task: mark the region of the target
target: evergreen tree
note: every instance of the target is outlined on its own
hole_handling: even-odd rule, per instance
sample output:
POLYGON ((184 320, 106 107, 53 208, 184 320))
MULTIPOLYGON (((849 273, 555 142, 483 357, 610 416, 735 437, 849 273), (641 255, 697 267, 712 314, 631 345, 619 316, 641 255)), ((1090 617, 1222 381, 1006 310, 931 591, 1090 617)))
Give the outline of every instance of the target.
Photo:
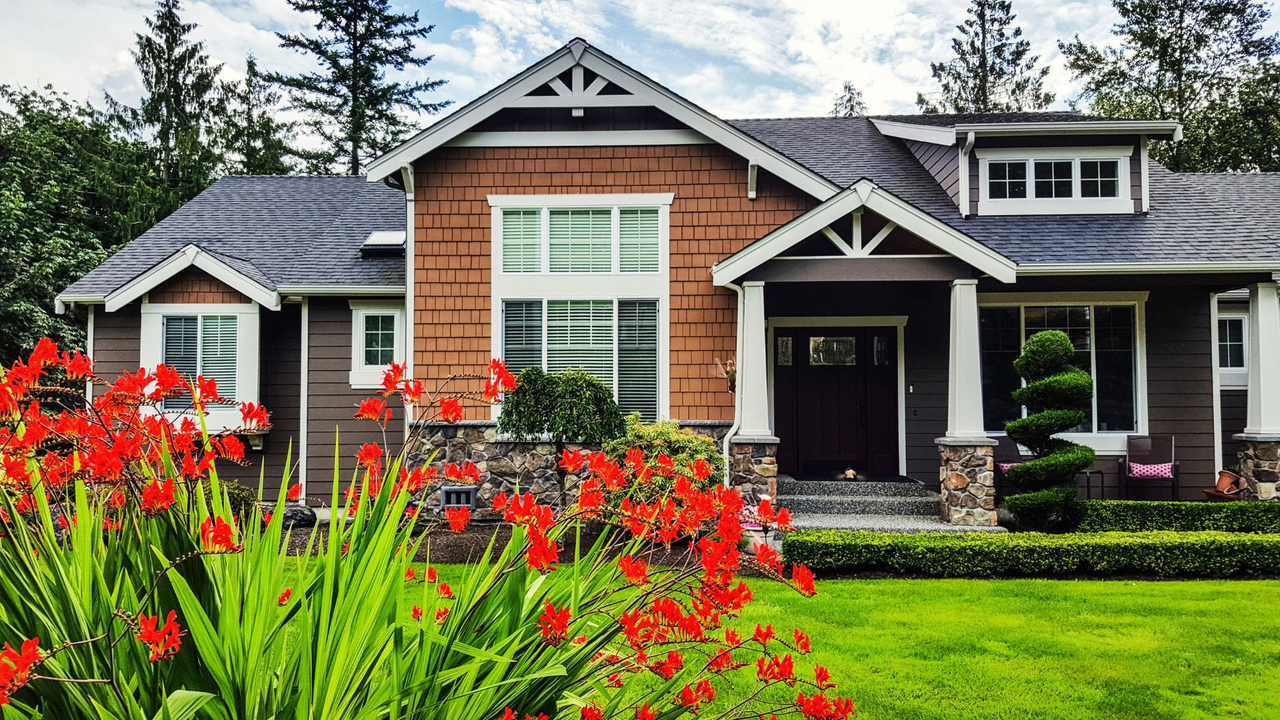
POLYGON ((289 76, 273 73, 269 79, 287 88, 292 105, 311 114, 305 124, 323 140, 324 148, 303 154, 310 170, 340 164, 347 174, 359 174, 366 161, 393 147, 410 129, 410 123, 400 114, 405 111, 434 114, 447 106, 448 102, 428 103, 419 96, 443 86, 445 80, 397 81, 387 79, 387 69, 399 70, 426 65, 433 57, 414 55, 414 41, 428 35, 435 26, 420 26, 417 11, 409 15, 392 11, 389 0, 287 0, 298 11, 318 14, 315 36, 276 33, 283 46, 314 57, 320 65, 319 71, 289 76))
POLYGON ((834 117, 860 117, 867 115, 867 105, 863 99, 862 92, 856 88, 852 82, 846 81, 843 85, 841 93, 835 100, 829 116, 834 117))
POLYGON ((259 69, 254 55, 249 54, 246 59, 246 77, 243 82, 231 84, 229 88, 228 108, 223 129, 228 171, 235 174, 278 175, 288 174, 295 169, 290 161, 293 152, 288 144, 294 135, 294 123, 277 119, 280 109, 280 95, 267 80, 259 69))
POLYGON ((947 63, 931 63, 932 76, 942 87, 934 100, 919 92, 917 106, 925 113, 965 113, 1006 112, 1044 109, 1055 97, 1042 87, 1049 67, 1035 68, 1040 56, 1030 55, 1030 42, 1023 38, 1021 27, 1010 27, 1016 17, 1012 12, 1010 0, 973 0, 968 10, 969 17, 957 28, 961 36, 951 40, 955 58, 947 63))
MULTIPOLYGON (((1264 92, 1268 69, 1263 66, 1278 54, 1277 36, 1261 32, 1271 13, 1259 0, 1112 0, 1122 19, 1112 29, 1119 46, 1095 46, 1076 39, 1058 44, 1074 77, 1084 81, 1082 98, 1091 102, 1092 113, 1114 117, 1179 120, 1184 126, 1184 138, 1180 142, 1153 144, 1152 156, 1175 171, 1221 170, 1248 167, 1249 163, 1234 165, 1232 143, 1215 142, 1215 128, 1223 128, 1222 121, 1238 111, 1250 116, 1276 114, 1275 94, 1264 92)), ((1267 136, 1242 138, 1248 143, 1268 142, 1271 150, 1253 150, 1250 154, 1263 156, 1275 153, 1276 134, 1266 130, 1267 136)))
POLYGON ((212 182, 222 163, 222 157, 214 142, 216 124, 223 112, 219 77, 221 65, 211 63, 202 43, 189 37, 197 26, 180 19, 181 0, 157 0, 155 16, 145 19, 148 32, 136 34, 136 46, 132 53, 142 79, 144 94, 138 107, 129 107, 107 96, 107 101, 116 119, 126 130, 155 146, 159 179, 172 192, 169 211, 198 194, 212 182))

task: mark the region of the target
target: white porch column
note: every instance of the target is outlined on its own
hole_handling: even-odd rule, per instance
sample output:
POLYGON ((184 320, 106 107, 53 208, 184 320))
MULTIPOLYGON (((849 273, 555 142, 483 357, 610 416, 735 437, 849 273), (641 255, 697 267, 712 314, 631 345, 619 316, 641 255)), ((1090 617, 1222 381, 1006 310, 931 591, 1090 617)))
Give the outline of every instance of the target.
MULTIPOLYGON (((977 281, 973 279, 957 279, 951 283, 950 354, 948 392, 948 422, 946 440, 985 440, 981 375, 977 294, 977 281)), ((947 444, 962 444, 954 441, 947 444)))
POLYGON ((778 442, 772 433, 769 412, 768 380, 767 373, 768 354, 764 300, 764 283, 759 281, 743 282, 743 356, 738 359, 737 383, 742 395, 741 417, 737 437, 749 438, 755 441, 778 442))
POLYGON ((1248 372, 1247 420, 1244 435, 1273 436, 1280 440, 1280 303, 1278 299, 1277 282, 1255 284, 1249 288, 1250 308, 1248 339, 1249 343, 1248 372))

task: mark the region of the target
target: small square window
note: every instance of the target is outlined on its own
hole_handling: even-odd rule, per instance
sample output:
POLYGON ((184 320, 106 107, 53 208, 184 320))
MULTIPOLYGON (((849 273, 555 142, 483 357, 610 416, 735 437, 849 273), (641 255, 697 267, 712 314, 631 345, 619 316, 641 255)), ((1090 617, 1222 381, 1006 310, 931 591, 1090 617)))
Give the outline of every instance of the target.
POLYGON ((364 365, 369 366, 379 366, 388 365, 395 360, 395 314, 366 314, 364 318, 364 365))
POLYGON ((1073 196, 1072 189, 1072 163, 1069 159, 1065 161, 1035 161, 1035 198, 1069 198, 1073 196))
POLYGON ((856 339, 852 337, 810 337, 810 355, 809 362, 810 366, 851 366, 856 365, 856 339))
POLYGON ((988 162, 988 194, 990 199, 1021 199, 1026 198, 1027 188, 1027 170, 1025 161, 1015 161, 1011 162, 988 162))
POLYGON ((1089 198, 1114 198, 1119 197, 1119 160, 1082 160, 1080 164, 1081 172, 1081 196, 1089 198))
POLYGON ((1245 353, 1245 330, 1243 318, 1219 318, 1218 323, 1218 336, 1219 366, 1223 369, 1245 369, 1247 365, 1245 353))

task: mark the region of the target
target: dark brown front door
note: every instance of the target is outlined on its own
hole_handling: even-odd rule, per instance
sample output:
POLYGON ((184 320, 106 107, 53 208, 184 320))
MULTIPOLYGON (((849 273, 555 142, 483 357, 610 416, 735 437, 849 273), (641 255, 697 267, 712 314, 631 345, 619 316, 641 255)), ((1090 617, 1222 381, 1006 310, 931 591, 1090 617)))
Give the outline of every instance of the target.
POLYGON ((793 474, 824 474, 840 472, 850 468, 870 476, 898 475, 897 360, 897 328, 816 328, 776 328, 774 335, 774 421, 779 439, 778 460, 780 471, 793 474))

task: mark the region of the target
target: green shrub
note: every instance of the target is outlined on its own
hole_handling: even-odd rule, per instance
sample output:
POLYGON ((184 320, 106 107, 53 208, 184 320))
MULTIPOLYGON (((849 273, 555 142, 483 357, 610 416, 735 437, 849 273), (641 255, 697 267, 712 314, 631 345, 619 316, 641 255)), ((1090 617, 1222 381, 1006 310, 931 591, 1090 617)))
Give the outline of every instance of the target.
POLYGON ((1041 490, 1010 496, 1005 499, 1005 506, 1015 516, 1020 530, 1041 532, 1052 531, 1062 532, 1074 530, 1079 520, 1079 504, 1076 500, 1078 493, 1076 485, 1058 485, 1041 490))
POLYGON ((837 531, 803 531, 786 535, 783 550, 788 562, 802 562, 818 573, 886 572, 927 577, 1052 577, 1075 576, 1219 577, 1255 576, 1280 574, 1280 534, 1256 535, 1218 532, 1080 533, 1054 535, 1035 533, 994 534, 980 533, 929 533, 916 535, 837 531))
MULTIPOLYGON (((621 437, 605 442, 602 449, 607 456, 616 461, 623 461, 629 448, 636 448, 643 452, 646 463, 651 467, 657 467, 658 456, 665 453, 675 464, 675 473, 686 478, 702 488, 721 483, 724 479, 724 458, 713 439, 686 428, 680 428, 676 422, 664 420, 652 423, 643 422, 636 412, 627 417, 625 433, 621 437), (704 483, 698 483, 689 469, 700 458, 711 466, 712 472, 704 483)), ((674 481, 655 476, 655 480, 643 487, 645 497, 636 497, 645 501, 668 494, 674 481)))
POLYGON ((1243 533, 1280 533, 1280 503, 1268 502, 1234 502, 1228 503, 1119 501, 1092 500, 1080 502, 1077 524, 1078 531, 1091 533, 1112 531, 1139 532, 1160 530, 1185 532, 1212 531, 1243 533))
POLYGON ((598 444, 621 435, 624 429, 624 420, 609 388, 588 372, 571 368, 554 374, 548 374, 532 366, 522 371, 518 377, 516 390, 507 394, 499 418, 499 430, 519 438, 551 437, 559 443, 568 442, 598 444))
MULTIPOLYGON (((226 495, 230 507, 235 515, 242 517, 250 517, 250 510, 255 508, 257 498, 256 491, 236 482, 227 480, 219 483, 220 488, 226 495)), ((204 487, 205 503, 212 506, 212 498, 213 488, 211 483, 204 487)))

